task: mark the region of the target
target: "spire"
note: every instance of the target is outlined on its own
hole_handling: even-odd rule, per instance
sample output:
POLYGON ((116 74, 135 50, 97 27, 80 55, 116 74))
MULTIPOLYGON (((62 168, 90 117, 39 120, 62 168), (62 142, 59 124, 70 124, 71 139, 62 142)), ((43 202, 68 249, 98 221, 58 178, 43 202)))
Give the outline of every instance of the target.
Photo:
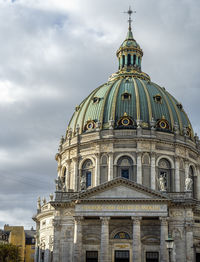
POLYGON ((131 25, 132 21, 132 14, 135 13, 136 13, 136 11, 132 11, 130 5, 129 8, 127 12, 123 12, 127 14, 128 14, 129 17, 128 20, 129 27, 128 28, 127 39, 133 39, 132 29, 131 25))

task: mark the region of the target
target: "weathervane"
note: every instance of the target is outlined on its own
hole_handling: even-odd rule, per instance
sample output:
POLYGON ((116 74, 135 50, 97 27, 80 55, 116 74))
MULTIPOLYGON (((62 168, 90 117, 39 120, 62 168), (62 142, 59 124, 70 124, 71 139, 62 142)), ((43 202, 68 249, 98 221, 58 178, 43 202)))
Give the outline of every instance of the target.
POLYGON ((130 6, 129 5, 129 10, 126 12, 123 13, 127 13, 129 16, 128 22, 129 24, 129 30, 131 30, 131 28, 132 18, 131 20, 132 13, 136 13, 136 11, 132 11, 130 6))

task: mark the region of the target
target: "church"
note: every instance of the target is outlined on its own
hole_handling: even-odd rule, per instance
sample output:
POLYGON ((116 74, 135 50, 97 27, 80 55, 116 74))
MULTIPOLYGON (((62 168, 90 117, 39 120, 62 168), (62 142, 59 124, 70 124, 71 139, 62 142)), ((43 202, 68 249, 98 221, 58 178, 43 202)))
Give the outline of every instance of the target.
POLYGON ((38 199, 37 213, 33 218, 36 223, 37 228, 35 262, 175 262, 200 262, 200 142, 198 137, 193 131, 192 126, 182 104, 164 88, 151 81, 150 76, 142 71, 143 51, 133 36, 131 25, 131 18, 132 10, 128 8, 129 24, 126 38, 120 46, 116 53, 119 65, 117 72, 111 75, 107 82, 98 87, 87 96, 75 109, 67 128, 65 136, 61 140, 58 152, 55 157, 58 165, 58 175, 55 181, 56 188, 55 195, 50 195, 50 201, 38 199))

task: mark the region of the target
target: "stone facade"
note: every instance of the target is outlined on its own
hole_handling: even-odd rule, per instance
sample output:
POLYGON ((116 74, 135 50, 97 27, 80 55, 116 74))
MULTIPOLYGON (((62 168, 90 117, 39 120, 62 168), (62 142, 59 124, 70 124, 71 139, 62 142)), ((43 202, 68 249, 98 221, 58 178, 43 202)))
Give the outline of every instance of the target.
POLYGON ((136 130, 110 130, 95 132, 74 137, 63 142, 62 147, 56 157, 58 164, 58 175, 65 183, 65 187, 60 187, 55 193, 55 199, 39 207, 36 217, 38 234, 37 243, 39 252, 36 261, 50 262, 53 256, 53 262, 76 261, 91 261, 85 256, 97 256, 99 261, 116 261, 117 254, 122 256, 128 254, 130 260, 123 261, 147 261, 147 255, 154 256, 158 255, 159 261, 168 261, 168 253, 165 241, 170 233, 174 240, 174 250, 172 258, 176 261, 193 261, 199 251, 200 235, 200 215, 199 202, 200 198, 199 181, 199 149, 197 143, 186 137, 149 131, 144 133, 136 130), (87 160, 91 174, 91 185, 87 188, 81 188, 81 176, 86 172, 82 168, 87 160), (171 175, 165 191, 160 191, 158 178, 163 169, 171 175), (190 168, 194 169, 193 176, 194 183, 192 189, 185 191, 184 183, 190 168), (123 167, 130 168, 130 180, 120 176, 120 169, 118 165, 120 158, 127 160, 121 163, 123 167), (131 167, 126 163, 131 158, 131 167), (117 251, 126 251, 129 253, 121 253, 117 251), (146 168, 145 177, 142 171, 146 168), (103 175, 104 183, 100 182, 103 175), (160 144, 160 140, 165 141, 160 144))

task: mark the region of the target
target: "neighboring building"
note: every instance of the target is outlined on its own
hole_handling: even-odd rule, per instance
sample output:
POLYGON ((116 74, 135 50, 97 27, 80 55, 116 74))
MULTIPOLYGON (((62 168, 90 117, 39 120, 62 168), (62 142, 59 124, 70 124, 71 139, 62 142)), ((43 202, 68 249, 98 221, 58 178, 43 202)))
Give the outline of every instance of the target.
POLYGON ((39 199, 37 214, 34 218, 37 224, 36 253, 36 262, 82 262, 86 261, 117 262, 126 262, 130 261, 139 262, 168 262, 169 258, 165 240, 171 235, 174 241, 174 247, 171 253, 171 261, 182 262, 189 262, 200 261, 200 147, 199 138, 194 133, 190 122, 181 103, 168 93, 165 88, 153 83, 148 75, 141 70, 143 51, 133 37, 131 29, 131 19, 129 19, 128 35, 116 53, 119 63, 119 70, 109 78, 108 82, 95 89, 76 109, 69 123, 65 137, 61 139, 59 151, 55 156, 58 163, 58 177, 56 181, 55 199, 51 198, 48 203, 44 200, 42 206, 39 199))
POLYGON ((22 226, 13 226, 5 225, 4 228, 4 230, 0 230, 0 243, 9 243, 18 246, 20 250, 20 255, 22 259, 23 262, 34 262, 35 248, 35 236, 36 232, 33 228, 30 230, 24 230, 24 227, 22 226))
POLYGON ((0 244, 4 243, 8 243, 9 234, 10 233, 3 230, 0 229, 0 244))

